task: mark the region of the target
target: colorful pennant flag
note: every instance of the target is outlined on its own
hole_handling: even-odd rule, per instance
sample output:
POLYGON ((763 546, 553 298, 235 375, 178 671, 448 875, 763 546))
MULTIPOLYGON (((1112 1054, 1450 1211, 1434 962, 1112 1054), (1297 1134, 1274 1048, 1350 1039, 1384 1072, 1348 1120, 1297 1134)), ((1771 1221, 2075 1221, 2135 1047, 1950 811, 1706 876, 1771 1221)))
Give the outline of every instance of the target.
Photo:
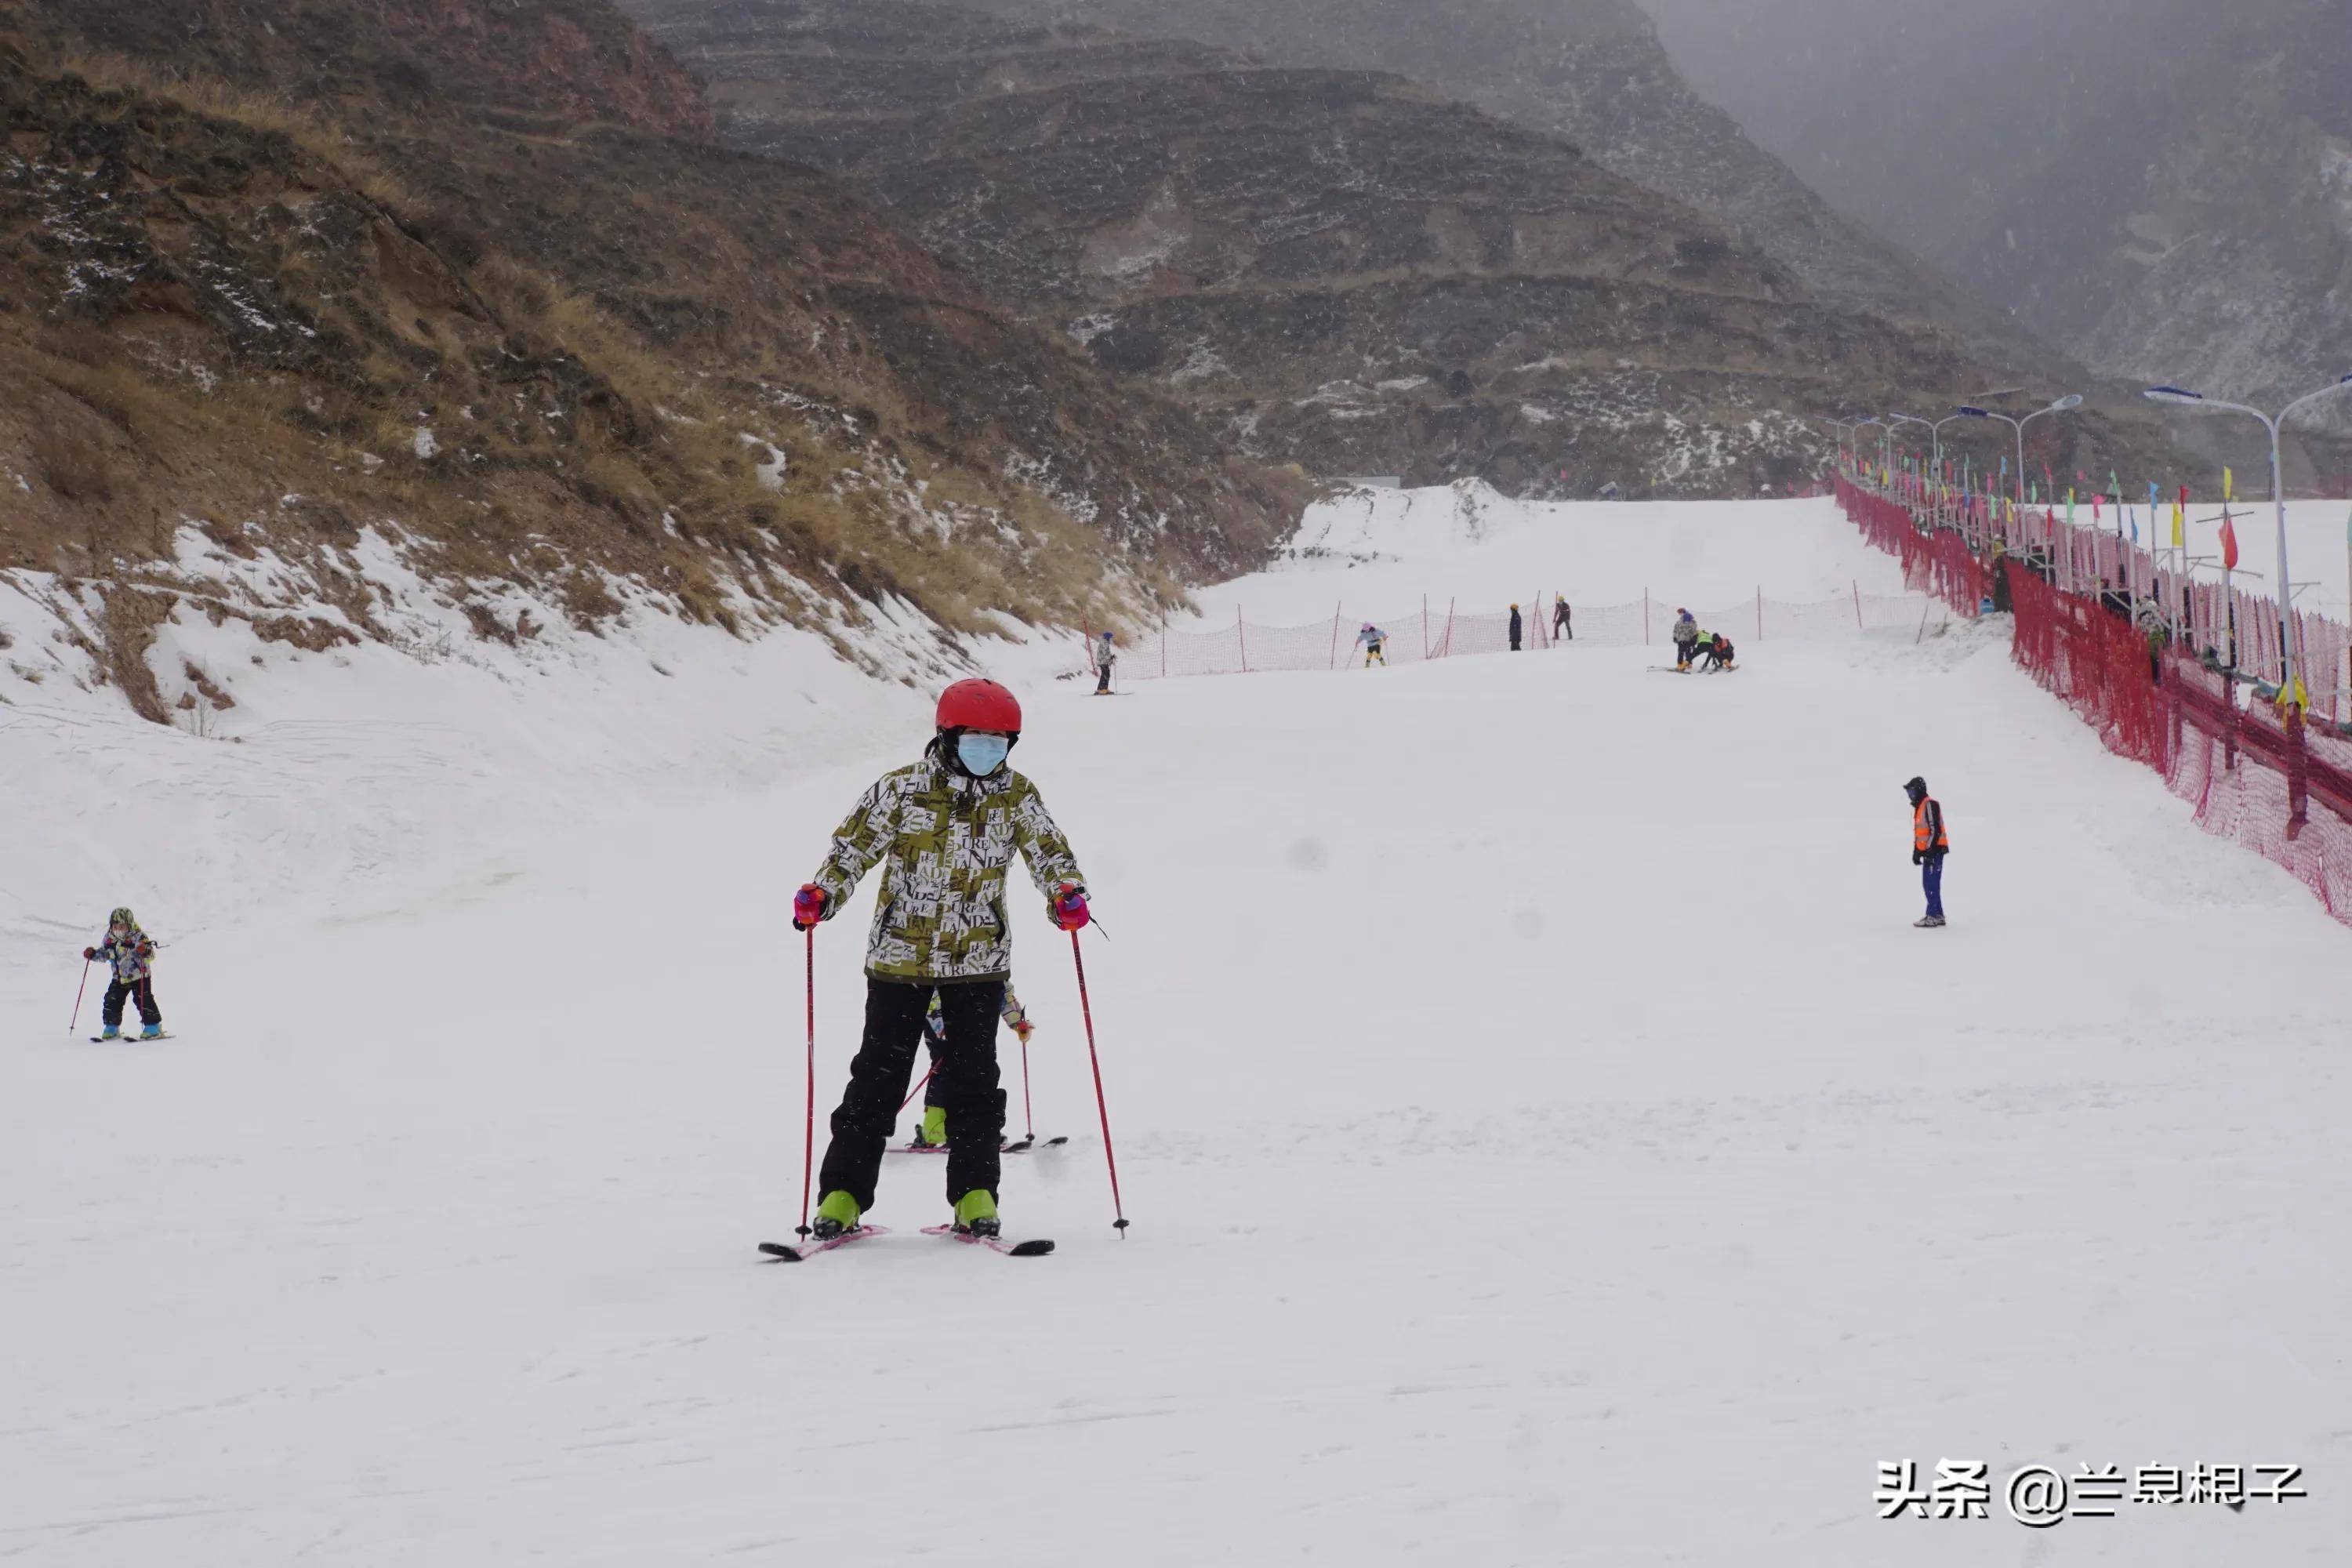
POLYGON ((2231 521, 2225 503, 2221 530, 2223 564, 2225 570, 2234 570, 2239 558, 2238 544, 2231 521))

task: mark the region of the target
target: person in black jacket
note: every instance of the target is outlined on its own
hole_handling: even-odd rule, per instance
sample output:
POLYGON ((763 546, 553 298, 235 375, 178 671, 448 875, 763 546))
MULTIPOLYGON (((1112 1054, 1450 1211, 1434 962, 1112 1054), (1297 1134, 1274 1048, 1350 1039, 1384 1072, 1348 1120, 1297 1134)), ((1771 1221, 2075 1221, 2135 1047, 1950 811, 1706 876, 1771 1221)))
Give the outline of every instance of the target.
POLYGON ((1915 776, 1904 786, 1914 809, 1915 843, 1914 864, 1921 868, 1927 911, 1915 925, 1921 928, 1939 928, 1947 925, 1940 893, 1944 860, 1949 851, 1948 836, 1940 805, 1929 795, 1923 777, 1915 776))
POLYGON ((1514 603, 1510 607, 1508 626, 1508 641, 1510 651, 1521 651, 1523 626, 1519 605, 1514 603))

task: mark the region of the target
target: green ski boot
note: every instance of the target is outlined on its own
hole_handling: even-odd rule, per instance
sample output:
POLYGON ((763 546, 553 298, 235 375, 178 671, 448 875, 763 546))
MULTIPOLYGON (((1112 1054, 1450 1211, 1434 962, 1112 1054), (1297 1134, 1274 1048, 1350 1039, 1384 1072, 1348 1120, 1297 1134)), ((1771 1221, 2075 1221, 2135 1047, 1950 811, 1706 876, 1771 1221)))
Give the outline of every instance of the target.
POLYGON ((815 1240, 830 1240, 860 1227, 861 1210, 853 1197, 845 1191, 835 1190, 823 1194, 811 1234, 815 1240))
POLYGON ((946 1111, 943 1106, 926 1106, 916 1139, 917 1144, 926 1147, 941 1147, 947 1142, 946 1111))
POLYGON ((996 1237, 1002 1233, 996 1203, 992 1194, 982 1188, 966 1194, 955 1205, 954 1230, 977 1237, 996 1237))

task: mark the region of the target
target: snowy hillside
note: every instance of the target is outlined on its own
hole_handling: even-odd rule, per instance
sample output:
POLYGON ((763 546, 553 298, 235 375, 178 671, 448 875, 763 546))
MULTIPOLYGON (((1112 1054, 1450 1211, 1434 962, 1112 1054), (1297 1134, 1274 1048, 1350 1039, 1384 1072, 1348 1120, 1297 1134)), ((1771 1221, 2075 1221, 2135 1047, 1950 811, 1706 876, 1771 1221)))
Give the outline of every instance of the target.
MULTIPOLYGON (((2348 1179, 2345 934, 2286 874, 2196 829, 2172 797, 2014 671, 1991 628, 1745 647, 1736 675, 1661 677, 1657 649, 1584 647, 1366 671, 1167 680, 1096 702, 1047 647, 997 653, 1030 713, 1015 763, 1039 784, 1084 861, 1108 933, 1085 950, 1131 1235, 1116 1240, 1067 943, 1016 900, 1015 974, 1033 1017, 1035 1122, 1072 1144, 1005 1161, 1007 1228, 1059 1239, 1055 1257, 1015 1263, 913 1234, 943 1216, 938 1166, 893 1155, 874 1217, 898 1233, 794 1268, 755 1258, 798 1214, 803 1102, 800 952, 785 904, 858 789, 921 743, 929 693, 870 683, 803 642, 738 643, 650 619, 530 661, 421 664, 367 650, 244 666, 239 742, 114 720, 61 673, 0 709, 8 819, 0 1021, 0 1318, 17 1353, 0 1447, 0 1552, 56 1568, 276 1563, 1580 1563, 2267 1565, 2336 1562, 2347 1524, 2339 1319, 2352 1258, 2327 1203, 2348 1179), (1880 1461, 1990 1465, 2299 1464, 2310 1496, 2279 1504, 2139 1506, 2057 1527, 1876 1518, 1880 1461), (166 941, 157 984, 175 1040, 99 1047, 65 1033, 82 945, 121 901, 166 941), (1951 815, 1950 928, 1921 932, 1902 780, 1924 772, 1951 815)), ((1360 589, 1504 593, 1552 570, 1586 595, 1897 587, 1821 503, 1567 509, 1418 539, 1328 519, 1326 549, 1208 597, 1321 615, 1360 589)), ((820 1115, 837 1095, 861 1012, 858 940, 870 894, 817 938, 820 1115)))

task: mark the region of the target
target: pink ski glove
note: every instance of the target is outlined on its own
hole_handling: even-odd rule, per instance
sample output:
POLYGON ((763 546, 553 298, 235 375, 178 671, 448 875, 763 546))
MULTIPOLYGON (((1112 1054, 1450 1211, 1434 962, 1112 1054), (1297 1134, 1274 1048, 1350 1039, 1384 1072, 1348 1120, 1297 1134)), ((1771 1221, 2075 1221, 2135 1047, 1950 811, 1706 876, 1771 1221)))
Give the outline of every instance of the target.
POLYGON ((1084 889, 1076 883, 1062 883, 1052 911, 1055 923, 1061 929, 1074 932, 1089 923, 1090 915, 1084 889))
POLYGON ((805 884, 796 892, 793 901, 793 923, 795 930, 808 931, 824 919, 828 900, 826 891, 814 884, 805 884))

